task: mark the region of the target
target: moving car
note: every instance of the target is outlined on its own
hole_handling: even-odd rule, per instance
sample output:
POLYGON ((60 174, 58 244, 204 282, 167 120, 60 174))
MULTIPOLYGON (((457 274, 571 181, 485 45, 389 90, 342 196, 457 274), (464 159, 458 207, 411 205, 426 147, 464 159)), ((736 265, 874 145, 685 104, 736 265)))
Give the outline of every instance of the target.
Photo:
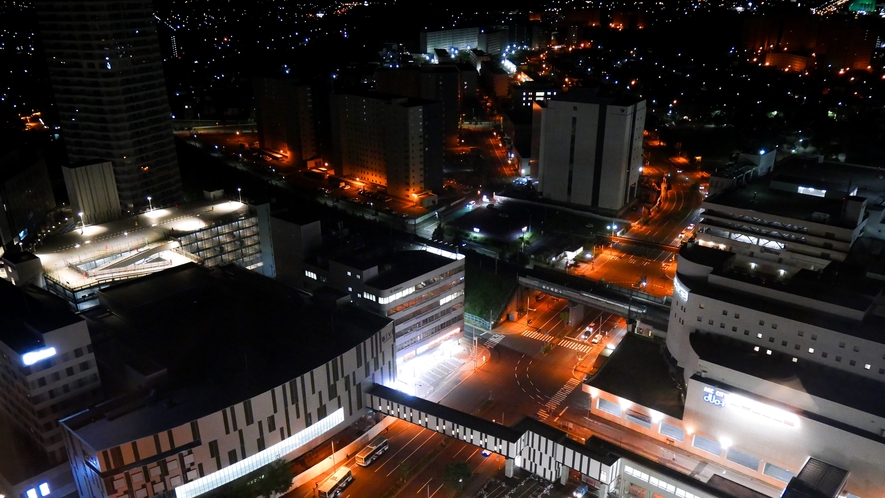
POLYGON ((603 336, 601 333, 597 333, 593 338, 591 341, 592 344, 597 344, 602 340, 603 336))

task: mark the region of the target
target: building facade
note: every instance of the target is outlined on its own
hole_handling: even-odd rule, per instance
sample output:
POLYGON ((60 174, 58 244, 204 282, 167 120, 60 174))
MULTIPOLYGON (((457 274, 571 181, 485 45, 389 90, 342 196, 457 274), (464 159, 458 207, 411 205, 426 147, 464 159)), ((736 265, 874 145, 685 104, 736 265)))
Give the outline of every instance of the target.
POLYGON ((56 205, 43 153, 30 147, 22 147, 5 154, 0 159, 0 205, 2 209, 0 216, 0 241, 1 245, 24 243, 34 240, 39 229, 46 220, 48 214, 56 205))
POLYGON ((417 201, 419 194, 427 190, 439 192, 442 187, 443 139, 443 103, 407 98, 372 92, 360 93, 336 94, 331 97, 332 136, 335 153, 335 170, 339 174, 386 187, 389 194, 401 198, 417 201))
POLYGON ((453 146, 458 144, 461 119, 461 106, 464 90, 464 86, 461 81, 461 72, 455 65, 426 65, 419 68, 383 68, 376 71, 375 78, 376 84, 375 89, 380 92, 431 101, 443 102, 443 123, 446 145, 453 146))
POLYGON ((623 209, 635 195, 642 163, 642 143, 645 119, 645 101, 620 101, 598 98, 588 89, 574 88, 550 101, 542 111, 539 160, 539 184, 543 197, 556 201, 614 212, 623 209))
POLYGON ((357 305, 374 313, 394 320, 396 362, 402 363, 438 346, 447 340, 459 337, 464 325, 465 262, 463 258, 451 258, 421 250, 394 251, 379 258, 365 259, 345 256, 333 259, 315 260, 304 265, 305 288, 313 290, 326 286, 348 293, 357 305))
MULTIPOLYGON (((217 344, 212 363, 220 362, 237 371, 236 378, 210 376, 181 377, 195 371, 185 362, 198 361, 203 347, 192 349, 184 357, 149 346, 130 359, 140 378, 119 397, 62 421, 71 464, 80 497, 143 497, 161 495, 187 498, 204 494, 258 470, 280 458, 292 459, 305 453, 368 412, 361 394, 375 383, 392 383, 395 379, 392 322, 342 302, 314 303, 265 277, 232 267, 210 270, 193 265, 125 284, 104 292, 102 300, 130 336, 148 333, 137 317, 163 310, 190 310, 204 316, 203 324, 188 324, 190 346, 196 342, 206 346, 217 344), (229 294, 242 296, 238 307, 212 299, 184 305, 173 295, 188 291, 181 286, 219 297, 229 294), (219 333, 232 340, 237 336, 252 342, 242 348, 227 348, 217 342, 219 333), (228 362, 250 354, 253 361, 246 368, 241 361, 228 362)), ((136 344, 129 341, 116 347, 125 352, 136 344)), ((206 372, 213 372, 214 366, 206 364, 206 372)))
POLYGON ((113 164, 109 161, 99 161, 61 167, 62 169, 69 200, 74 213, 83 213, 82 219, 83 223, 96 224, 116 219, 121 216, 120 201, 115 182, 113 164))
POLYGON ((255 77, 253 81, 253 88, 256 100, 256 122, 258 130, 258 138, 260 147, 291 156, 297 166, 304 166, 307 160, 319 157, 315 125, 313 92, 311 85, 303 84, 280 77, 255 77))
POLYGON ((697 239, 702 244, 737 253, 752 260, 759 270, 783 274, 796 272, 803 269, 816 270, 822 269, 832 261, 844 261, 856 239, 861 235, 866 224, 866 199, 852 196, 843 199, 842 193, 834 191, 838 198, 827 198, 827 189, 802 186, 782 177, 768 182, 764 180, 753 182, 739 189, 725 190, 709 197, 702 204, 702 213, 698 226, 697 239))
POLYGON ((152 4, 149 0, 114 1, 110 0, 46 0, 37 5, 38 21, 68 156, 68 163, 99 160, 112 162, 120 203, 124 210, 134 210, 148 206, 147 196, 152 196, 154 206, 173 204, 181 199, 181 183, 172 129, 171 118, 152 4))
POLYGON ((58 420, 80 411, 90 404, 101 400, 101 383, 85 318, 73 314, 61 299, 33 286, 19 287, 0 279, 0 294, 7 305, 3 307, 0 332, 0 411, 11 421, 54 463, 64 462, 67 457, 58 420))

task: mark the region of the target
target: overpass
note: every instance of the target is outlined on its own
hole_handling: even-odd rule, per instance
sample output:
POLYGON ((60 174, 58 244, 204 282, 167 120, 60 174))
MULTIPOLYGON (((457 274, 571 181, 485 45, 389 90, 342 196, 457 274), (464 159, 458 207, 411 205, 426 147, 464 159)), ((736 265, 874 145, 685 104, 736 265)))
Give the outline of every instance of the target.
POLYGON ((633 488, 639 486, 648 487, 657 496, 674 496, 696 498, 730 498, 760 496, 747 488, 736 485, 753 494, 735 494, 709 483, 696 480, 675 470, 594 436, 584 442, 574 440, 566 433, 532 418, 524 418, 511 427, 495 423, 425 399, 415 397, 379 384, 375 384, 364 393, 364 399, 370 409, 471 444, 505 458, 505 475, 512 478, 516 467, 520 467, 547 480, 566 484, 571 470, 580 472, 584 481, 588 481, 600 491, 598 496, 607 497, 613 491, 619 496, 627 496, 633 488))
POLYGON ((539 267, 523 271, 517 278, 520 285, 567 299, 571 302, 593 307, 623 316, 634 317, 659 330, 666 331, 670 310, 670 297, 663 298, 651 295, 636 289, 629 289, 590 279, 566 274, 560 271, 539 267))

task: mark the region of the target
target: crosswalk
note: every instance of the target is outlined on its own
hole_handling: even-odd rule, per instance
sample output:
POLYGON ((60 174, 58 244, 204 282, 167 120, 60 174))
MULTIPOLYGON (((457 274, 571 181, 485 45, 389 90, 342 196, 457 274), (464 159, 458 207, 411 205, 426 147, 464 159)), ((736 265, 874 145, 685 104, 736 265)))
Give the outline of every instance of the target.
POLYGON ((505 336, 502 334, 494 334, 492 337, 487 340, 484 344, 487 348, 491 349, 495 347, 505 336))
POLYGON ((550 398, 543 408, 539 410, 537 415, 540 420, 546 420, 568 396, 580 383, 580 381, 574 378, 570 378, 559 390, 554 396, 550 398))
POLYGON ((537 340, 544 341, 546 342, 552 340, 552 336, 534 331, 530 330, 525 330, 521 335, 537 340))
POLYGON ((564 346, 571 349, 584 353, 589 352, 593 347, 587 344, 574 341, 567 339, 563 339, 559 344, 560 346, 564 346))

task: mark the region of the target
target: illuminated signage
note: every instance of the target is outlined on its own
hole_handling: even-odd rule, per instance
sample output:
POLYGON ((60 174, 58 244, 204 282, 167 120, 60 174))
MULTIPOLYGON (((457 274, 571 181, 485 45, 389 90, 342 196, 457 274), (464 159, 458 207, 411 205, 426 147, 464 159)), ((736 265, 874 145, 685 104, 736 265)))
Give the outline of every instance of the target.
POLYGON ((815 189, 815 188, 799 186, 796 191, 801 194, 814 196, 819 197, 825 197, 827 191, 824 189, 815 189))
POLYGON ((682 301, 687 302, 689 298, 689 290, 680 282, 678 278, 674 278, 674 291, 682 301))
POLYGON ((26 353, 22 356, 22 361, 25 366, 29 366, 34 364, 40 361, 51 357, 56 354, 56 350, 52 347, 42 349, 33 351, 26 353))
POLYGON ((781 409, 742 396, 716 389, 710 386, 703 387, 703 400, 715 406, 739 410, 744 413, 752 414, 755 417, 760 417, 792 427, 797 427, 799 420, 797 415, 781 409))
POLYGON ((726 392, 720 391, 708 386, 703 388, 704 394, 703 400, 707 402, 716 406, 722 407, 726 406, 725 405, 726 392))

